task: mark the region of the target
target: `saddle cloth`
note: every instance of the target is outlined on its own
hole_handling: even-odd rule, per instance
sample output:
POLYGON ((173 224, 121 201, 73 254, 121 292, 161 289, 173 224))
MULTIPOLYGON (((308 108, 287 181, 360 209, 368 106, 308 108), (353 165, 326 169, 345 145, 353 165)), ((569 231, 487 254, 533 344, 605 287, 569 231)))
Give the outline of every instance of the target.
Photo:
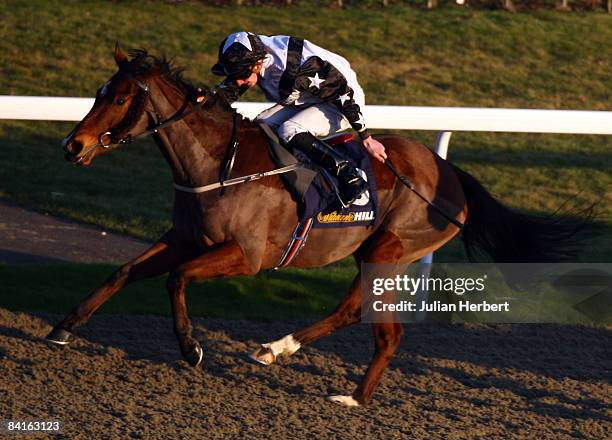
POLYGON ((303 153, 299 151, 290 152, 281 144, 273 130, 265 124, 259 125, 269 138, 269 148, 270 154, 277 167, 281 167, 298 163, 304 165, 294 171, 280 175, 283 181, 298 206, 298 216, 301 222, 313 219, 312 228, 336 228, 356 226, 369 226, 375 224, 377 211, 377 196, 375 180, 369 156, 360 143, 352 141, 352 135, 342 134, 326 139, 327 143, 331 145, 352 162, 359 170, 368 183, 368 190, 348 208, 342 208, 337 195, 333 188, 337 188, 337 183, 335 177, 320 172, 318 167, 303 153))

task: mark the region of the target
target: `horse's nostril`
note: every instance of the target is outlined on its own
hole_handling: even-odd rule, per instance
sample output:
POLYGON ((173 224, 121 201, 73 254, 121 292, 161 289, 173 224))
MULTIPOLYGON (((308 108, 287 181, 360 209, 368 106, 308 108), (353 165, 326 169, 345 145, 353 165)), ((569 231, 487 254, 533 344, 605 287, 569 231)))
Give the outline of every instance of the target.
POLYGON ((78 155, 83 149, 83 144, 76 140, 74 140, 69 143, 68 144, 66 150, 74 155, 78 155))

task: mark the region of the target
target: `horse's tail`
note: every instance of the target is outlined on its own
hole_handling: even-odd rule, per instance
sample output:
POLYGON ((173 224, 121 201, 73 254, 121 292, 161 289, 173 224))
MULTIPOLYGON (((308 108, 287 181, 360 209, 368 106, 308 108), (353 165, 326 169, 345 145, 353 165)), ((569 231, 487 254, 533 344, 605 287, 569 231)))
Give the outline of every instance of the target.
POLYGON ((505 263, 518 262, 556 262, 574 259, 577 255, 579 239, 576 235, 593 219, 593 205, 571 217, 555 213, 549 216, 528 215, 511 210, 500 203, 471 175, 457 167, 453 166, 458 177, 465 195, 468 208, 468 216, 462 234, 464 245, 469 259, 474 261, 476 256, 482 253, 488 254, 495 262, 505 263))

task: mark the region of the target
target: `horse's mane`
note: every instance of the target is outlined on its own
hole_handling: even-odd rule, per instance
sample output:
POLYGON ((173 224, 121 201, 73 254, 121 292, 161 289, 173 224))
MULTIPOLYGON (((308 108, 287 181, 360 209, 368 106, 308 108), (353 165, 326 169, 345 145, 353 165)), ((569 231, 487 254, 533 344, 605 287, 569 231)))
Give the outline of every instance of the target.
MULTIPOLYGON (((185 93, 190 94, 196 92, 197 88, 188 80, 184 78, 183 74, 186 69, 175 66, 173 60, 169 59, 164 55, 157 57, 149 54, 147 50, 143 49, 133 49, 128 52, 131 59, 122 69, 135 75, 158 76, 162 76, 170 80, 179 86, 185 93)), ((205 88, 208 93, 208 88, 205 88)))
POLYGON ((236 111, 227 101, 224 94, 219 93, 215 93, 209 88, 205 86, 199 86, 197 87, 183 76, 185 69, 174 65, 174 61, 168 58, 164 55, 157 57, 149 54, 146 49, 131 49, 128 53, 131 58, 131 60, 120 68, 134 75, 143 75, 148 77, 155 76, 161 76, 169 80, 182 90, 188 96, 192 96, 195 94, 205 94, 207 98, 207 108, 215 107, 220 110, 226 112, 235 113, 236 111))

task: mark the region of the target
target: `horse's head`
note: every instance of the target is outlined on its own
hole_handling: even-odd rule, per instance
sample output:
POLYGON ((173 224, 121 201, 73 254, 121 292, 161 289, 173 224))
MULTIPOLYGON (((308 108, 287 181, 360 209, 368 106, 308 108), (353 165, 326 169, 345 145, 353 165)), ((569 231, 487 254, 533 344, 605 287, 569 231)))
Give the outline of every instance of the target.
POLYGON ((149 120, 145 108, 148 98, 146 79, 147 72, 143 67, 142 58, 147 54, 135 57, 130 61, 125 53, 117 45, 115 49, 115 61, 119 69, 97 92, 93 107, 85 117, 62 142, 66 160, 76 164, 87 166, 91 164, 93 158, 110 150, 126 142, 130 137, 146 130, 149 120))

